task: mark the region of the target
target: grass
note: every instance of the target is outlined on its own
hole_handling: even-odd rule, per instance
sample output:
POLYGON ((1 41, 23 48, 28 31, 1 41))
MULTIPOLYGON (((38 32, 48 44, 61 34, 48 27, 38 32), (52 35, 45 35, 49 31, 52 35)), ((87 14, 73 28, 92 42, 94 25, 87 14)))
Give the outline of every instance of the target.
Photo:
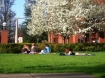
POLYGON ((93 56, 59 56, 59 54, 51 54, 41 55, 37 54, 33 55, 29 54, 0 54, 0 73, 66 73, 81 72, 93 75, 101 78, 105 78, 105 52, 98 52, 96 53, 94 52, 95 55, 93 56))

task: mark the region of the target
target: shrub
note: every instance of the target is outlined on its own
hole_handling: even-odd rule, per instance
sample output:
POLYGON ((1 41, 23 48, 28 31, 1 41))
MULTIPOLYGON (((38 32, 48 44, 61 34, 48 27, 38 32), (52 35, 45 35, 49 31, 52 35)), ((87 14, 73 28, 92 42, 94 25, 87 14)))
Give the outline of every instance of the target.
MULTIPOLYGON (((51 52, 64 52, 65 50, 65 48, 69 48, 73 50, 74 51, 91 51, 96 52, 101 51, 105 51, 105 43, 79 43, 73 44, 75 43, 71 44, 73 43, 67 44, 62 44, 48 43, 51 49, 51 52)), ((0 53, 21 53, 21 50, 24 44, 26 44, 30 47, 31 47, 31 43, 16 44, 12 44, 14 43, 10 44, 0 44, 0 53)), ((40 43, 36 44, 38 47, 38 48, 39 53, 42 48, 43 50, 43 44, 46 44, 44 43, 40 43)))

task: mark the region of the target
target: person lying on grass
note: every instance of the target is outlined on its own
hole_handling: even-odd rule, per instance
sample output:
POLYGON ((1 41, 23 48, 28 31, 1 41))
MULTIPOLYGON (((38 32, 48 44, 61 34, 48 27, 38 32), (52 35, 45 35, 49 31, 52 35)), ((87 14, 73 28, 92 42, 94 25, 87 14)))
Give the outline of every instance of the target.
POLYGON ((67 48, 65 50, 65 55, 75 55, 75 53, 73 53, 73 51, 71 49, 67 48))
POLYGON ((67 56, 71 55, 82 56, 93 56, 95 54, 86 53, 82 53, 76 52, 74 53, 71 49, 67 48, 66 47, 65 52, 61 52, 60 55, 64 55, 67 56))
POLYGON ((71 49, 67 48, 66 47, 65 52, 61 52, 60 55, 67 55, 65 56, 71 55, 75 55, 75 53, 73 53, 73 51, 71 49))
POLYGON ((75 55, 80 56, 91 56, 95 54, 86 53, 83 53, 75 52, 75 55))

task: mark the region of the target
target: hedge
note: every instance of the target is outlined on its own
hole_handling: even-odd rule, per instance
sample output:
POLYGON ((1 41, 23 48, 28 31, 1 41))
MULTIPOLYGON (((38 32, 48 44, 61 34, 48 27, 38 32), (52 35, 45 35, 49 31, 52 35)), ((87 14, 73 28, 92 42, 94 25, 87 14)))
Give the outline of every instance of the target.
MULTIPOLYGON (((64 44, 49 43, 48 43, 51 49, 51 52, 64 52, 65 48, 69 48, 73 50, 74 51, 85 51, 83 52, 88 51, 97 52, 101 51, 105 51, 105 43, 78 43, 64 44)), ((26 43, 20 44, 11 43, 7 44, 0 44, 0 53, 21 53, 21 50, 24 44, 26 44, 30 47, 31 47, 31 43, 26 43)), ((43 50, 43 44, 45 43, 40 43, 36 44, 38 46, 39 50, 39 53, 42 48, 43 50)))

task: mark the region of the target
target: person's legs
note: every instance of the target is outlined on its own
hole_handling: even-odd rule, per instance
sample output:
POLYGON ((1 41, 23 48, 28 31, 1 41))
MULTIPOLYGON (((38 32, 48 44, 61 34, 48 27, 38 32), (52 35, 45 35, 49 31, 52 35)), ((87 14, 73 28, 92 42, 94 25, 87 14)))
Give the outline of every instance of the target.
POLYGON ((23 54, 27 54, 27 51, 23 52, 21 53, 23 54))
POLYGON ((30 52, 29 54, 34 54, 34 52, 30 52))
POLYGON ((45 54, 44 50, 40 50, 42 51, 38 54, 45 54))
POLYGON ((31 51, 27 51, 27 54, 31 53, 29 52, 31 51))

